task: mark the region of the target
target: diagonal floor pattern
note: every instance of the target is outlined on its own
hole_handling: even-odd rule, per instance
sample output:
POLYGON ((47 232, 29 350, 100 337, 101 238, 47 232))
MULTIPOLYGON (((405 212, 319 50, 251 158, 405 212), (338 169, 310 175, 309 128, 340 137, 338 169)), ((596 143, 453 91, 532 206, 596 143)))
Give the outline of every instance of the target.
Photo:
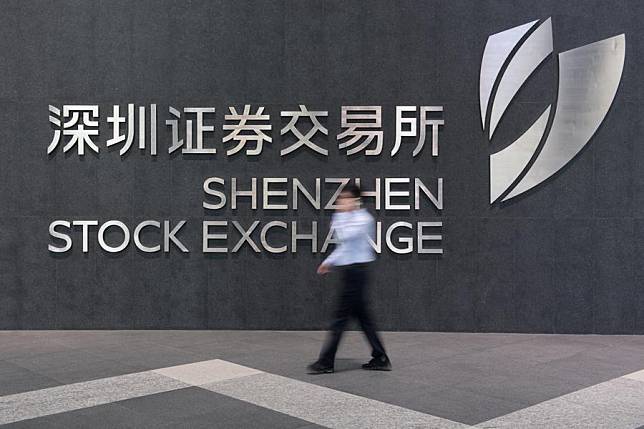
POLYGON ((153 331, 37 332, 0 332, 0 423, 15 427, 175 427, 182 424, 192 427, 247 427, 252 426, 306 428, 323 427, 351 428, 372 427, 546 427, 550 428, 587 427, 637 428, 644 424, 644 338, 636 336, 598 336, 483 334, 383 333, 395 366, 391 373, 377 373, 359 370, 367 348, 359 333, 350 332, 343 343, 334 375, 308 376, 303 367, 315 355, 325 334, 321 332, 224 331, 153 331))
POLYGON ((477 425, 483 428, 510 428, 541 427, 554 429, 579 428, 637 428, 644 422, 644 370, 643 370, 543 402, 538 404, 477 425))
MULTIPOLYGON (((193 387, 198 387, 329 428, 387 428, 397 427, 449 429, 467 428, 472 426, 321 386, 268 373, 222 360, 216 359, 154 370, 65 385, 0 397, 0 425, 151 395, 193 387)), ((633 428, 644 422, 644 374, 643 370, 529 407, 480 424, 480 428, 515 428, 530 427, 567 428, 582 427, 633 428)))
POLYGON ((361 428, 426 427, 452 429, 464 428, 468 426, 437 417, 347 393, 271 374, 225 361, 216 359, 137 373, 60 386, 0 397, 0 425, 110 403, 195 386, 331 428, 361 428))

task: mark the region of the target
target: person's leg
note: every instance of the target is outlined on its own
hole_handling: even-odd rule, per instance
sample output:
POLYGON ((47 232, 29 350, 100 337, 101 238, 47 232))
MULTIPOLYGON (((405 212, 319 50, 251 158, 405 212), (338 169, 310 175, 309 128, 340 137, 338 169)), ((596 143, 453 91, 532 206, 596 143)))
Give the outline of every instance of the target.
POLYGON ((344 331, 349 320, 349 313, 343 314, 337 312, 334 320, 332 323, 327 335, 327 339, 320 353, 318 362, 328 366, 333 366, 334 364, 336 352, 344 331))
POLYGON ((355 314, 366 337, 372 349, 372 357, 378 357, 386 355, 385 349, 377 332, 376 327, 367 304, 366 292, 368 279, 368 273, 366 268, 362 267, 356 270, 355 276, 355 282, 358 287, 359 294, 356 298, 356 303, 355 314))
POLYGON ((362 329, 372 349, 371 356, 377 358, 382 356, 386 356, 386 352, 383 343, 378 334, 372 319, 366 307, 360 314, 359 321, 362 329))
POLYGON ((383 344, 377 332, 376 327, 367 304, 366 290, 368 285, 368 271, 366 267, 359 267, 356 273, 354 282, 358 287, 358 292, 355 305, 354 312, 367 339, 372 349, 371 355, 374 359, 369 363, 362 366, 366 369, 391 369, 391 365, 383 344))
POLYGON ((347 271, 343 269, 342 276, 342 290, 338 297, 334 318, 329 330, 328 337, 320 353, 318 362, 324 365, 333 367, 334 363, 336 352, 344 331, 349 321, 352 307, 351 302, 352 298, 348 280, 349 280, 347 271))

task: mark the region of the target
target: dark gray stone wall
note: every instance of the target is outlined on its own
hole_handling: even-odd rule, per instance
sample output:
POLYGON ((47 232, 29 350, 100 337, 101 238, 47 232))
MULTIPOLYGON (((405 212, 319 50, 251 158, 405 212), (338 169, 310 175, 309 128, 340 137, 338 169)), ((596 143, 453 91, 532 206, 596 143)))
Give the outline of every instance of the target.
MULTIPOLYGON (((644 94, 644 3, 637 1, 340 1, 210 2, 130 1, 3 1, 0 9, 0 329, 131 329, 154 328, 317 329, 325 327, 331 310, 336 276, 320 279, 314 271, 322 256, 307 252, 279 255, 255 254, 246 246, 237 254, 213 256, 200 253, 201 219, 234 218, 247 224, 254 218, 328 222, 329 216, 309 210, 281 213, 252 212, 246 203, 236 212, 206 213, 201 206, 204 177, 363 177, 445 177, 445 208, 441 214, 426 208, 418 213, 380 213, 381 219, 444 220, 444 256, 383 254, 375 265, 371 293, 380 329, 397 330, 491 331, 563 333, 644 333, 644 244, 644 184, 642 126, 644 94), (488 143, 481 130, 478 108, 479 64, 487 36, 514 26, 552 16, 556 53, 621 33, 626 33, 626 62, 618 95, 602 126, 582 154, 546 184, 504 206, 488 205, 488 143), (159 145, 168 147, 167 106, 216 106, 215 157, 156 156, 156 160, 133 149, 125 158, 104 146, 111 133, 105 122, 111 104, 159 104, 159 145), (55 219, 120 219, 131 225, 145 219, 189 219, 182 236, 193 252, 146 255, 131 247, 117 256, 101 251, 92 239, 91 252, 82 254, 76 233, 74 250, 62 256, 48 253, 48 224, 55 219), (101 155, 45 155, 52 134, 46 106, 78 103, 101 105, 101 155), (264 104, 272 116, 274 141, 257 161, 223 155, 221 124, 228 105, 264 104), (360 156, 348 159, 338 151, 334 138, 340 128, 340 105, 383 105, 385 152, 376 162, 360 156), (395 105, 444 105, 439 158, 432 160, 428 148, 414 161, 409 143, 394 160, 387 155, 393 144, 395 105), (329 111, 328 160, 303 152, 287 159, 280 158, 279 111, 300 104, 329 111)), ((519 135, 556 96, 557 64, 551 57, 520 93, 504 118, 495 141, 507 142, 519 135)))

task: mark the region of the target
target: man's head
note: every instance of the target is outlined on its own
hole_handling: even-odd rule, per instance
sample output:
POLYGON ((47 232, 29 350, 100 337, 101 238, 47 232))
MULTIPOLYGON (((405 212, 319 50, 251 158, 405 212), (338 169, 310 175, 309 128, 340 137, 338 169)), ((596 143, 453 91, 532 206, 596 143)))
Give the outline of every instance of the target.
POLYGON ((359 187, 355 184, 349 182, 344 188, 337 200, 337 210, 342 212, 354 210, 360 208, 361 196, 361 192, 359 187))

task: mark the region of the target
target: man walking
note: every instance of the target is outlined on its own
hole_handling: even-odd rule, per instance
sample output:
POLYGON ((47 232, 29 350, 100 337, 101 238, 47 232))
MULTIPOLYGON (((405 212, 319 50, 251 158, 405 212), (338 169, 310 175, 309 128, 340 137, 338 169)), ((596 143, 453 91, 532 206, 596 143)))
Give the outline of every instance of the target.
POLYGON ((308 366, 308 373, 313 374, 330 373, 334 372, 335 355, 344 330, 351 317, 356 317, 372 349, 372 359, 367 363, 362 365, 362 369, 391 371, 391 364, 377 332, 366 303, 367 298, 368 274, 369 263, 375 259, 374 251, 369 242, 375 229, 374 219, 368 211, 361 207, 360 189, 355 184, 348 184, 337 200, 337 210, 333 215, 331 225, 339 241, 334 250, 320 265, 316 271, 321 275, 328 273, 332 267, 337 267, 341 270, 342 280, 342 287, 335 314, 326 343, 323 347, 318 360, 314 363, 308 366))

